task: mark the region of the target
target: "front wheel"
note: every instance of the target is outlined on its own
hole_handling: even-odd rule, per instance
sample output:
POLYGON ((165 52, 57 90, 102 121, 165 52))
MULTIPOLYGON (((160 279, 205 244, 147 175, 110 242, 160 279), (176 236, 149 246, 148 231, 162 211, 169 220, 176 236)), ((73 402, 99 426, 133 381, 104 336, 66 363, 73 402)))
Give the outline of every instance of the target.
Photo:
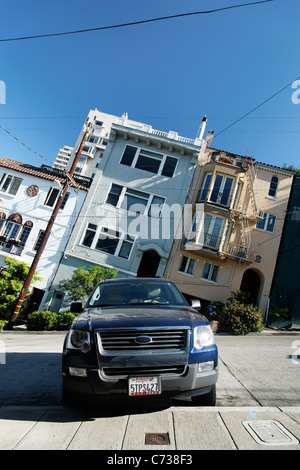
POLYGON ((196 405, 207 406, 215 406, 216 404, 216 385, 214 384, 210 392, 206 394, 200 395, 199 395, 192 397, 192 403, 196 405))
POLYGON ((62 402, 64 406, 73 406, 77 404, 76 396, 70 392, 63 386, 62 391, 62 402))

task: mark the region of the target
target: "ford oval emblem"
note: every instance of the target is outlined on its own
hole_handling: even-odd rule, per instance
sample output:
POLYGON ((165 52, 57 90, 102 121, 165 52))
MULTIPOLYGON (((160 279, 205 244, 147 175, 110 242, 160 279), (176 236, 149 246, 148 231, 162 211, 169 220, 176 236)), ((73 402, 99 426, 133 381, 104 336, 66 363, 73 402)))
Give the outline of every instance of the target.
POLYGON ((135 342, 142 345, 151 343, 152 342, 152 338, 148 336, 138 336, 135 340, 135 342))

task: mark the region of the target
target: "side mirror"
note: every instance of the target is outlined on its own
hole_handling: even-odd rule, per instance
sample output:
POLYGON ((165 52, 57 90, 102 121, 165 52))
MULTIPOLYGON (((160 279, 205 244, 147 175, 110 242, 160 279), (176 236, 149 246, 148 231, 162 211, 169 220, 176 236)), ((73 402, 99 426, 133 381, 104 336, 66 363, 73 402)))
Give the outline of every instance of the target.
POLYGON ((83 307, 82 302, 72 302, 70 306, 70 312, 73 313, 80 313, 83 309, 83 307))
POLYGON ((192 308, 196 309, 198 309, 196 310, 201 309, 201 303, 199 299, 197 299, 193 298, 189 300, 189 302, 192 308))

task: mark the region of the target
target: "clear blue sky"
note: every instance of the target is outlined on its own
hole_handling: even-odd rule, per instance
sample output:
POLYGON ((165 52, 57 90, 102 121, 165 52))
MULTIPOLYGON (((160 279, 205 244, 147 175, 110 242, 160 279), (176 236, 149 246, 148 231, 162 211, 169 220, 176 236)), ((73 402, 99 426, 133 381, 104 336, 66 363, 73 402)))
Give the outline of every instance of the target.
MULTIPOLYGON (((35 165, 50 164, 55 160, 59 148, 65 145, 74 145, 84 120, 90 109, 96 108, 106 113, 120 115, 127 111, 130 118, 151 124, 156 129, 173 130, 186 137, 195 138, 202 116, 207 115, 209 129, 213 129, 216 134, 296 78, 300 76, 300 4, 299 0, 274 0, 273 2, 210 14, 175 19, 115 29, 66 36, 0 43, 0 78, 6 85, 6 104, 0 104, 0 124, 45 158, 38 157, 0 130, 0 158, 7 157, 35 165)), ((79 0, 52 0, 48 2, 37 0, 0 0, 0 39, 97 27, 246 3, 250 0, 153 0, 149 2, 138 0, 79 0)), ((244 155, 251 155, 258 161, 280 166, 286 162, 299 167, 300 106, 292 103, 293 88, 289 87, 254 113, 214 139, 213 147, 244 155)))

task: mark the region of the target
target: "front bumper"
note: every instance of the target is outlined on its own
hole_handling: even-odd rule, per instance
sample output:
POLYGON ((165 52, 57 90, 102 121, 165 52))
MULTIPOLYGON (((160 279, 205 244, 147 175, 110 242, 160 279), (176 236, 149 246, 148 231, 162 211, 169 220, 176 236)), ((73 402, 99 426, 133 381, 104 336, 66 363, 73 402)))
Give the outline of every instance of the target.
MULTIPOLYGON (((179 376, 161 376, 161 394, 156 397, 165 398, 182 398, 209 393, 216 382, 218 378, 218 365, 213 370, 206 372, 198 372, 198 363, 188 365, 184 374, 179 376)), ((136 398, 128 396, 128 378, 114 379, 104 379, 99 369, 86 369, 87 377, 83 377, 71 376, 66 369, 63 373, 63 385, 65 390, 70 393, 91 396, 100 396, 103 398, 116 398, 120 396, 127 396, 132 399, 136 398)))

